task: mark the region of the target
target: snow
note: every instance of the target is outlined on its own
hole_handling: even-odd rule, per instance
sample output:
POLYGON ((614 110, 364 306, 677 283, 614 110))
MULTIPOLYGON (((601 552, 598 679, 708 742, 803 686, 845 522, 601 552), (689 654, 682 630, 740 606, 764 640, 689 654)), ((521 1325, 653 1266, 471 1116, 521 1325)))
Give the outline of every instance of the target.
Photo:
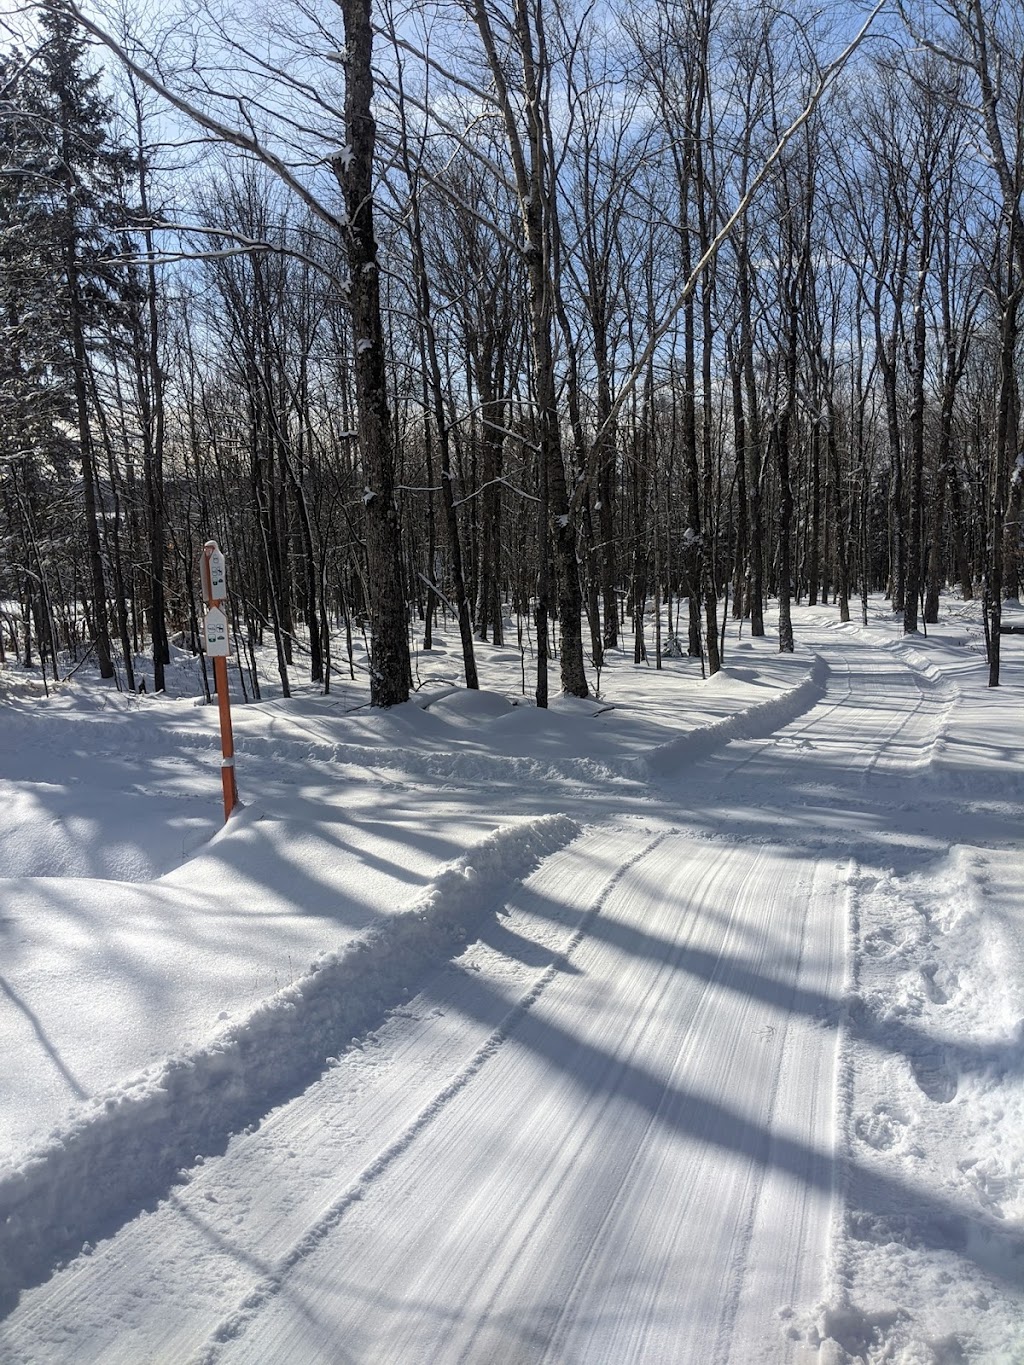
MULTIPOLYGON (((839 623, 834 607, 794 608, 799 646, 791 657, 729 624, 723 672, 705 681, 698 661, 673 657, 661 671, 611 655, 596 699, 558 698, 543 712, 522 695, 519 651, 479 645, 482 691, 466 692, 443 638, 416 661, 420 688, 408 706, 373 711, 361 681, 233 709, 242 808, 221 828, 216 709, 181 697, 125 696, 82 674, 47 698, 24 670, 0 669, 0 1360, 44 1365, 64 1361, 639 1361, 1006 1362, 1024 1360, 1024 924, 1020 893, 1024 659, 1004 650, 1004 687, 988 690, 978 607, 950 600, 927 637, 901 637, 898 619, 876 599, 868 627, 839 623)), ((194 692, 185 660, 171 674, 194 692)))

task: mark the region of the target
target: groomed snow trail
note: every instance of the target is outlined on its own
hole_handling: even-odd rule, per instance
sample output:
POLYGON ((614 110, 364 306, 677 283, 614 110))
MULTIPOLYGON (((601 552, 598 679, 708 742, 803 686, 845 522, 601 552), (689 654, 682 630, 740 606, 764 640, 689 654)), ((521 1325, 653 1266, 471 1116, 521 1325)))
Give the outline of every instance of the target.
MULTIPOLYGON (((806 907, 829 908, 831 868, 793 871, 780 851, 699 847, 671 834, 645 850, 603 894, 597 918, 501 1039, 492 1034, 489 1064, 433 1111, 421 1137, 366 1180, 359 1201, 339 1208, 296 1251, 282 1279, 265 1281, 248 1306, 221 1324, 204 1359, 329 1359, 339 1320, 354 1323, 344 1347, 361 1360, 679 1360, 681 1323, 715 1324, 715 1336, 692 1344, 703 1360, 727 1359, 744 1287, 753 1226, 765 1207, 774 1265, 763 1264, 761 1290, 784 1304, 817 1288, 831 1187, 826 1153, 831 1132, 831 1058, 828 1046, 807 1058, 798 1081, 825 1098, 806 1109, 780 1090, 781 1062, 791 1044, 788 1003, 794 992, 828 996, 837 962, 830 914, 809 930, 806 907), (782 1224, 771 1215, 780 1203, 796 1216, 782 1224), (246 1332, 250 1311, 259 1334, 254 1343, 246 1332)), ((548 867, 530 889, 543 899, 557 892, 560 870, 548 867)), ((455 1004, 471 1013, 474 993, 467 989, 455 1004)))
POLYGON ((411 1007, 420 1020, 395 1020, 351 1066, 346 1062, 203 1170, 170 1201, 36 1293, 34 1312, 18 1312, 20 1341, 64 1342, 77 1361, 212 1359, 394 1362, 444 1360, 727 1360, 740 1324, 744 1359, 751 1340, 763 1340, 766 1360, 777 1346, 778 1320, 764 1306, 806 1302, 818 1292, 830 1214, 834 1035, 827 1026, 842 960, 843 906, 835 901, 842 870, 833 858, 796 863, 785 850, 628 831, 591 837, 548 861, 509 904, 499 931, 431 985, 411 1007), (138 1350, 158 1322, 160 1347, 150 1356, 138 1350))
MULTIPOLYGON (((956 698, 953 689, 860 642, 850 650, 837 631, 824 698, 766 739, 739 741, 681 771, 646 812, 611 821, 549 857, 483 926, 481 937, 306 1090, 189 1174, 186 1185, 25 1297, 0 1331, 3 1358, 12 1362, 360 1362, 364 1365, 723 1363, 741 1364, 820 1358, 802 1323, 828 1290, 851 1180, 837 1158, 852 1116, 840 1042, 849 1027, 849 902, 871 867, 945 851, 925 809, 908 811, 907 786, 927 771, 956 698)), ((873 1195, 893 1199, 907 1191, 881 1175, 873 1195)), ((936 1217, 954 1207, 933 1198, 936 1217)))

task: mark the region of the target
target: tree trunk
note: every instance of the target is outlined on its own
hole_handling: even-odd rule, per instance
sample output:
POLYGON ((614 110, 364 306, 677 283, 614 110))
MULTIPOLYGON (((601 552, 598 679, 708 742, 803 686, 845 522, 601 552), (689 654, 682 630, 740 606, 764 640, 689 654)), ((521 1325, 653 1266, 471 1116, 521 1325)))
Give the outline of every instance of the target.
POLYGON ((341 0, 346 48, 345 120, 347 147, 331 164, 344 195, 347 214, 345 240, 349 270, 349 296, 354 342, 358 429, 364 480, 364 526, 370 618, 370 704, 384 707, 407 701, 412 687, 398 510, 395 498, 395 467, 392 426, 385 379, 385 357, 374 219, 373 185, 375 125, 371 110, 373 90, 370 0, 341 0))
POLYGON ((65 256, 72 338, 73 380, 82 474, 85 524, 91 578, 93 633, 101 678, 108 679, 114 677, 114 667, 112 659, 102 552, 98 519, 96 470, 87 392, 87 356, 81 315, 79 282, 73 241, 68 241, 65 256))

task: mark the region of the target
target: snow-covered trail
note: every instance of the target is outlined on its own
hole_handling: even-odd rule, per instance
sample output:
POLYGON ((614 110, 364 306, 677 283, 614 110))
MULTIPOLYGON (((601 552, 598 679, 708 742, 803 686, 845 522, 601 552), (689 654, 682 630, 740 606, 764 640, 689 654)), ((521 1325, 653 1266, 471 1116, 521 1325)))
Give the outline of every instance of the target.
POLYGON ((818 1295, 830 1215, 835 1043, 828 1007, 840 988, 845 914, 836 899, 842 868, 827 857, 796 866, 786 851, 633 830, 589 836, 547 862, 510 902, 500 924, 362 1050, 199 1171, 186 1188, 33 1295, 0 1337, 13 1359, 31 1360, 40 1342, 72 1344, 76 1362, 205 1359, 399 1362, 461 1360, 749 1360, 755 1340, 770 1355, 779 1331, 775 1308, 818 1295))
MULTIPOLYGON (((483 926, 480 937, 311 1085, 191 1173, 186 1185, 25 1297, 0 1330, 0 1353, 12 1362, 331 1361, 386 1365, 511 1362, 763 1362, 821 1358, 815 1305, 855 1281, 848 1232, 908 1213, 916 1237, 948 1248, 1014 1290, 1020 1267, 980 1244, 995 1229, 958 1188, 915 1177, 913 1165, 877 1162, 875 1144, 853 1145, 853 1133, 872 1130, 856 1071, 860 1054, 912 1067, 925 1110, 949 1097, 936 1080, 952 1057, 922 1019, 881 1020, 857 994, 857 958, 874 889, 897 878, 943 878, 955 844, 1001 845, 1000 814, 961 800, 971 775, 950 764, 948 733, 958 694, 950 683, 836 629, 817 641, 831 671, 822 700, 766 738, 737 741, 673 774, 660 765, 658 790, 617 818, 590 794, 600 825, 547 859, 483 926)), ((882 1319, 859 1318, 840 1301, 825 1317, 839 1361, 880 1338, 882 1319)))
MULTIPOLYGON (((513 1006, 513 1016, 483 1043, 488 1063, 438 1096, 414 1120, 417 1136, 351 1177, 324 1215, 285 1254, 287 1272, 258 1286, 254 1303, 229 1316, 214 1335, 231 1341, 225 1360, 331 1359, 341 1322, 352 1323, 338 1358, 360 1360, 710 1361, 728 1359, 739 1316, 746 1360, 751 1333, 775 1335, 761 1316, 765 1295, 780 1304, 803 1301, 817 1290, 828 1222, 834 1048, 808 1045, 809 1024, 794 1020, 788 1005, 795 991, 826 997, 837 984, 839 916, 830 905, 834 868, 813 865, 795 879, 778 851, 701 847, 667 834, 619 869, 591 906, 599 916, 513 1006), (687 1358, 679 1333, 686 1323, 701 1325, 687 1358), (752 1254, 757 1261, 755 1304, 746 1302, 752 1254), (807 924, 807 906, 822 912, 814 929, 807 924), (741 988, 748 975, 762 985, 757 994, 741 988)), ((491 1013, 486 984, 470 979, 448 1008, 477 1019, 491 1013)), ((562 870, 548 866, 531 884, 532 898, 556 895, 562 870)))

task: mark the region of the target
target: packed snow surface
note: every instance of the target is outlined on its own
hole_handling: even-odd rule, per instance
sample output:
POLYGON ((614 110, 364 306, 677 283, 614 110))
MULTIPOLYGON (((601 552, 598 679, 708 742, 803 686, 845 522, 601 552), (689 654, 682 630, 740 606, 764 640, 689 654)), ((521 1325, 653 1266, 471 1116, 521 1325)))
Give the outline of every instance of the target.
POLYGON ((530 704, 518 650, 478 645, 483 691, 467 693, 445 645, 419 657, 415 700, 374 712, 358 680, 234 708, 241 810, 221 829, 216 711, 185 695, 128 697, 92 679, 43 692, 27 671, 0 669, 0 1359, 4 1362, 363 1362, 367 1365, 716 1362, 1024 1362, 1024 911, 1020 889, 1024 791, 1024 653, 1006 644, 1002 688, 988 689, 976 606, 944 602, 941 625, 906 640, 884 602, 873 601, 868 625, 840 624, 834 607, 798 608, 796 654, 729 624, 723 672, 705 681, 698 660, 668 658, 662 670, 610 656, 596 697, 530 704))

